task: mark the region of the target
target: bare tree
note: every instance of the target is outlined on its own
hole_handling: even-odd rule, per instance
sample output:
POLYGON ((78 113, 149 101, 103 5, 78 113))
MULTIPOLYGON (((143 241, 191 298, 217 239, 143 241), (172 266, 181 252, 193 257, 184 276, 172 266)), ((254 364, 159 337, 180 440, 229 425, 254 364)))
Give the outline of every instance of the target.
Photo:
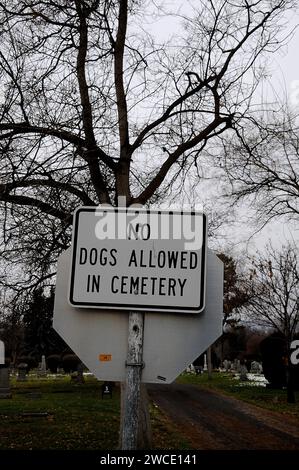
MULTIPOLYGON (((134 203, 147 204, 167 195, 178 179, 198 169, 198 161, 203 151, 234 125, 242 121, 259 78, 262 54, 275 50, 283 43, 284 14, 296 5, 296 0, 258 0, 254 1, 207 0, 189 3, 190 13, 181 13, 182 29, 162 44, 150 34, 147 17, 162 14, 164 2, 142 2, 138 0, 0 0, 0 78, 4 93, 0 111, 0 141, 1 169, 0 200, 2 204, 4 233, 2 243, 6 260, 21 264, 24 259, 32 268, 23 275, 25 284, 33 285, 53 274, 53 265, 58 254, 69 245, 73 210, 80 205, 117 204, 117 196, 125 196, 127 205, 134 203)), ((9 283, 19 282, 20 275, 10 269, 4 275, 15 277, 9 283)))
POLYGON ((242 266, 242 260, 236 258, 224 253, 219 253, 218 256, 223 263, 224 267, 224 280, 223 303, 223 334, 216 342, 214 346, 219 352, 221 364, 223 363, 224 355, 224 347, 227 340, 227 335, 234 331, 239 327, 240 317, 240 313, 242 312, 250 297, 251 293, 248 289, 248 280, 247 278, 248 274, 242 266))
POLYGON ((224 264, 224 286, 223 309, 224 316, 223 317, 223 326, 235 326, 236 320, 235 314, 248 302, 250 294, 248 291, 248 284, 246 281, 246 273, 240 269, 240 262, 231 256, 221 253, 218 256, 224 264))
POLYGON ((171 186, 182 176, 196 170, 202 151, 233 125, 241 123, 258 80, 261 55, 280 46, 284 42, 281 33, 284 22, 284 13, 296 4, 292 0, 255 1, 205 0, 195 7, 190 1, 190 14, 181 14, 182 30, 162 45, 150 34, 146 22, 147 14, 162 14, 162 9, 152 2, 101 0, 48 1, 34 0, 0 1, 1 46, 0 51, 0 80, 5 93, 0 108, 0 136, 1 170, 0 197, 4 211, 4 235, 3 242, 5 257, 15 262, 24 260, 33 262, 30 276, 24 277, 24 282, 31 280, 34 285, 38 278, 47 276, 58 253, 68 246, 72 211, 79 205, 94 205, 105 202, 115 203, 118 195, 126 196, 128 205, 135 203, 145 204, 169 193, 171 186))
POLYGON ((281 333, 285 340, 285 347, 287 360, 286 369, 287 377, 288 401, 294 401, 294 397, 289 378, 291 346, 295 334, 299 328, 299 276, 298 251, 296 247, 291 245, 284 246, 281 252, 276 251, 273 247, 269 246, 266 254, 258 257, 254 259, 248 291, 250 292, 250 298, 248 304, 245 309, 246 316, 256 324, 265 328, 269 328, 277 332, 281 333))
POLYGON ((224 158, 222 164, 231 183, 230 197, 232 194, 234 203, 243 201, 253 205, 257 212, 259 227, 263 226, 273 219, 284 216, 289 220, 298 220, 299 212, 299 132, 295 117, 287 109, 281 109, 279 113, 274 113, 266 118, 248 120, 248 126, 238 129, 234 138, 224 142, 224 158))

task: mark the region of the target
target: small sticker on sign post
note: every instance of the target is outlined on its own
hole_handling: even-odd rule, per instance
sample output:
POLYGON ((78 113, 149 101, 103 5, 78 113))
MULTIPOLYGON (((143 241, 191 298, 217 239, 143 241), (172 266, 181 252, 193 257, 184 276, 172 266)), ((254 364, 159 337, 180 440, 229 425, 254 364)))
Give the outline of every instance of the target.
POLYGON ((99 357, 99 361, 102 362, 108 362, 112 360, 112 355, 110 354, 100 354, 99 357))

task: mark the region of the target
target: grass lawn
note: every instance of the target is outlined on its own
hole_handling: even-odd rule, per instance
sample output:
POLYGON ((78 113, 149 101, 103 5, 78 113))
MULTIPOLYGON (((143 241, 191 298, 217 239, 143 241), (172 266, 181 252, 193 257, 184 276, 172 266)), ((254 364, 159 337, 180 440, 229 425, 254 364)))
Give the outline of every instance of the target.
MULTIPOLYGON (((116 385, 113 391, 113 398, 107 397, 101 399, 101 383, 92 377, 87 377, 84 385, 71 384, 69 376, 55 378, 39 379, 32 377, 26 383, 12 381, 12 399, 0 399, 0 450, 14 449, 23 450, 37 449, 88 450, 110 450, 117 449, 118 443, 120 404, 120 388, 116 385)), ((214 372, 212 380, 208 380, 207 374, 196 375, 182 374, 177 382, 194 384, 203 387, 218 390, 223 393, 256 405, 272 410, 291 414, 299 417, 299 392, 296 393, 297 403, 289 405, 286 401, 286 391, 276 390, 270 390, 261 386, 253 386, 245 382, 234 379, 231 374, 214 372)), ((154 449, 192 449, 190 442, 180 434, 180 429, 171 422, 163 412, 152 406, 151 413, 154 449)))
MULTIPOLYGON (((120 404, 120 389, 116 385, 113 391, 113 398, 107 397, 101 399, 101 383, 92 377, 87 377, 85 385, 75 385, 70 382, 70 376, 56 378, 40 379, 31 376, 28 382, 17 382, 12 379, 12 399, 0 399, 0 450, 15 449, 21 450, 48 449, 77 450, 91 449, 98 450, 108 450, 117 449, 118 443, 120 404), (29 415, 34 413, 48 413, 41 416, 29 415)), ((190 448, 189 444, 167 418, 157 410, 152 407, 153 448, 158 449, 179 449, 190 448)))
POLYGON ((221 391, 226 394, 249 403, 274 411, 290 414, 299 418, 299 392, 296 392, 296 404, 291 404, 287 403, 287 399, 286 390, 272 390, 262 386, 248 382, 242 382, 229 373, 225 373, 213 372, 211 381, 208 378, 208 374, 206 373, 200 375, 196 375, 184 373, 176 380, 180 383, 188 383, 198 385, 207 388, 221 391))

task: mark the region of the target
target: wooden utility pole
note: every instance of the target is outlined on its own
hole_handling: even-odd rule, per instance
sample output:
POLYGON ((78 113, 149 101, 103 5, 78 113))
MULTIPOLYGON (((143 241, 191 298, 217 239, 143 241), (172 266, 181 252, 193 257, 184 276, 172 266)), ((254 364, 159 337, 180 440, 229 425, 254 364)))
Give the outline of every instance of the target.
POLYGON ((121 426, 121 450, 135 450, 137 447, 138 431, 138 425, 140 405, 140 399, 141 379, 143 364, 143 342, 144 320, 144 313, 140 312, 129 312, 128 351, 126 365, 126 381, 124 403, 123 401, 124 411, 121 426))

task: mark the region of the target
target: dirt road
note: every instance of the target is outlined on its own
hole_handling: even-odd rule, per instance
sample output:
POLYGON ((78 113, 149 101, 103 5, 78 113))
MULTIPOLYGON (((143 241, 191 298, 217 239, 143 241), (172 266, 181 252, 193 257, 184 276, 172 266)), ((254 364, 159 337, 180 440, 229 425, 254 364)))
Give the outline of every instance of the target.
POLYGON ((229 397, 224 396, 220 393, 203 389, 192 385, 174 384, 170 385, 148 385, 149 394, 154 403, 177 425, 181 433, 191 441, 193 449, 204 450, 256 450, 260 449, 289 450, 299 450, 299 423, 296 418, 265 410, 229 397))

